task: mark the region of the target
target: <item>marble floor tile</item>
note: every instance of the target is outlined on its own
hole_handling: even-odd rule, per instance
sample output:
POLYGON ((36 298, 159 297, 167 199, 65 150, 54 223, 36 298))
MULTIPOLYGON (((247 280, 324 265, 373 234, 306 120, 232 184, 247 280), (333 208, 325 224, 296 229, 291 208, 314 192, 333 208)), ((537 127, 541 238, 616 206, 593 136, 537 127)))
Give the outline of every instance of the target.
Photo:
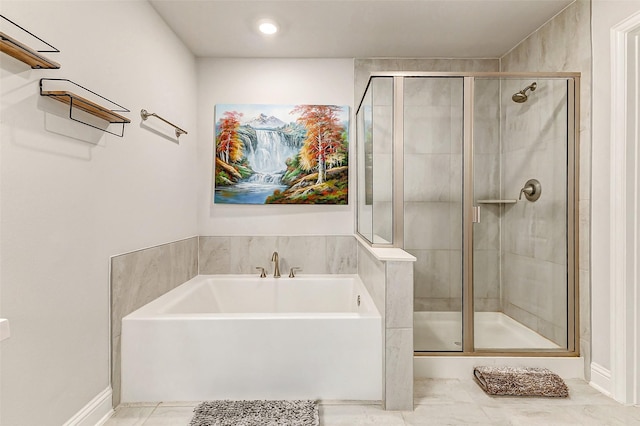
POLYGON ((403 412, 403 416, 406 425, 411 426, 434 425, 491 425, 496 423, 485 413, 479 405, 472 403, 456 402, 452 402, 447 404, 435 404, 417 405, 413 412, 403 412))
POLYGON ((378 405, 357 405, 319 405, 320 422, 320 426, 368 426, 372 425, 389 426, 404 426, 405 424, 401 412, 389 411, 385 411, 378 405))
POLYGON ((614 426, 640 425, 640 407, 613 405, 585 405, 583 406, 571 406, 565 408, 583 425, 610 425, 614 426))
POLYGON ((184 426, 188 425, 194 414, 193 410, 194 406, 169 406, 159 405, 154 411, 150 417, 145 422, 143 426, 184 426))
POLYGON ((138 406, 120 406, 115 409, 115 413, 113 415, 103 426, 142 426, 151 415, 155 409, 157 404, 156 405, 138 406))
POLYGON ((425 404, 437 404, 470 403, 474 402, 466 387, 459 379, 421 379, 414 382, 414 405, 425 404))
MULTIPOLYGON (((471 378, 466 380, 452 379, 421 379, 414 382, 415 411, 384 411, 379 404, 369 402, 347 401, 324 401, 319 402, 320 426, 371 426, 476 425, 507 426, 571 425, 590 426, 617 426, 640 425, 640 407, 624 406, 598 392, 584 381, 577 379, 565 380, 571 393, 569 398, 492 397, 484 393, 471 378)), ((193 415, 193 408, 200 402, 168 402, 151 404, 135 404, 119 406, 104 426, 187 426, 193 415)))
POLYGON ((554 406, 546 406, 542 403, 535 403, 504 406, 506 405, 481 406, 482 411, 490 418, 492 423, 499 423, 505 425, 515 426, 536 425, 580 425, 578 419, 564 407, 554 406))

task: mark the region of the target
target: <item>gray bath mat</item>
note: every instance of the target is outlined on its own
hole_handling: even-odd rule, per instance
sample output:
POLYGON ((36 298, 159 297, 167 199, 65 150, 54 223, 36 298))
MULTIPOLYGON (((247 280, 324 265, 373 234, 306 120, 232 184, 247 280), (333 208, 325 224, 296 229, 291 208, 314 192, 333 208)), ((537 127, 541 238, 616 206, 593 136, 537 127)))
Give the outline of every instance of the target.
POLYGON ((562 379, 556 374, 545 368, 480 366, 474 368, 474 376, 477 382, 480 386, 487 394, 492 395, 527 396, 560 397, 568 397, 568 388, 562 379))
POLYGON ((188 426, 319 426, 318 402, 306 400, 278 401, 255 400, 249 401, 234 401, 225 400, 221 401, 210 401, 199 404, 194 410, 195 414, 188 426))

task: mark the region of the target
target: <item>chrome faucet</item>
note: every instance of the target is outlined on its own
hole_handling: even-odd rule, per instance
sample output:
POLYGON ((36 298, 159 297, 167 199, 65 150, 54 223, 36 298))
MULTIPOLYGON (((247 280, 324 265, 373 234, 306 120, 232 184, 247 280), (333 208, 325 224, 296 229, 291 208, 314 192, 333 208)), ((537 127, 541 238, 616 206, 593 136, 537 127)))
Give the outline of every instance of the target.
POLYGON ((273 261, 275 265, 274 272, 274 278, 277 278, 281 277, 281 276, 279 268, 279 256, 277 251, 272 254, 272 258, 271 261, 273 261))

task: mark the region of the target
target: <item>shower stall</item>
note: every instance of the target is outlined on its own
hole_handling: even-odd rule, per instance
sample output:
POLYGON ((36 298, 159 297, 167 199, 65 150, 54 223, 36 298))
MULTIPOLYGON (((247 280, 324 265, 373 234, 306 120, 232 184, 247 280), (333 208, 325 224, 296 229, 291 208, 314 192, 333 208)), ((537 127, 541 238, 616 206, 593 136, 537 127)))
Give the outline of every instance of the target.
POLYGON ((372 74, 357 111, 357 232, 374 246, 402 248, 417 258, 414 268, 414 349, 417 354, 442 354, 566 356, 578 355, 577 292, 577 211, 579 73, 440 73, 394 72, 372 74))

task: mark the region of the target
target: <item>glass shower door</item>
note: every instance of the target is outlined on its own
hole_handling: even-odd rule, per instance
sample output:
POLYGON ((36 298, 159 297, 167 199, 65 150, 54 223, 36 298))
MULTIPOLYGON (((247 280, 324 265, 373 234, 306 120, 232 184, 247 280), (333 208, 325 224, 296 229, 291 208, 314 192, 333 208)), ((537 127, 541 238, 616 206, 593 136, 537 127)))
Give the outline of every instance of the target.
POLYGON ((473 183, 475 207, 480 210, 473 227, 473 274, 474 350, 535 352, 567 349, 570 339, 569 311, 571 258, 567 242, 572 238, 568 197, 573 184, 569 180, 573 148, 569 143, 573 112, 572 100, 573 81, 562 78, 538 78, 518 79, 476 78, 474 85, 473 183))
POLYGON ((410 77, 403 81, 404 185, 404 249, 417 258, 414 268, 414 351, 462 351, 462 240, 463 96, 463 77, 410 77))

